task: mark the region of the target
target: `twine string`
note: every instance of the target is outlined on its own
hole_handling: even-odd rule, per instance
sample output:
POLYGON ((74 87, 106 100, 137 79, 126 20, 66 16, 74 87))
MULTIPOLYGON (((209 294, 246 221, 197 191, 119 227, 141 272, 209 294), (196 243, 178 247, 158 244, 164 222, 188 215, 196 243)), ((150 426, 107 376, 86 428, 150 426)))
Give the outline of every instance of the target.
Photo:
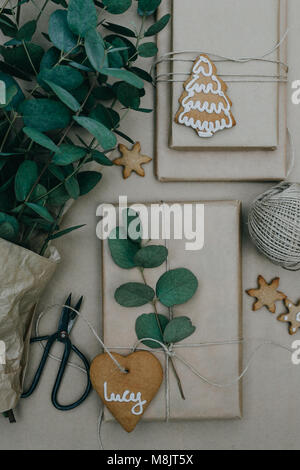
MULTIPOLYGON (((249 370, 256 356, 263 347, 268 346, 276 347, 287 351, 293 354, 293 350, 287 346, 273 341, 265 341, 261 343, 255 348, 245 366, 240 374, 228 382, 220 383, 213 381, 203 375, 191 364, 174 350, 178 348, 198 348, 231 345, 243 344, 247 341, 243 339, 238 339, 206 342, 187 344, 173 344, 168 347, 163 343, 152 338, 144 338, 140 339, 134 344, 132 348, 119 346, 115 347, 107 347, 97 333, 90 321, 86 318, 84 314, 69 306, 65 305, 54 304, 41 312, 38 318, 36 331, 39 336, 39 325, 41 320, 44 315, 54 308, 68 308, 77 314, 87 325, 104 350, 122 373, 128 373, 109 350, 144 351, 151 351, 164 354, 166 361, 165 392, 166 422, 170 417, 170 393, 169 370, 169 358, 175 358, 184 365, 196 376, 204 383, 217 388, 229 388, 242 380, 249 370), (140 346, 144 341, 151 341, 156 343, 161 347, 159 349, 140 346)), ((104 449, 101 437, 101 429, 103 421, 103 408, 98 418, 98 435, 99 445, 102 450, 104 449)), ((70 366, 82 370, 81 368, 72 363, 68 362, 70 366)), ((60 362, 62 360, 54 356, 48 356, 60 362)))
MULTIPOLYGON (((214 62, 231 62, 243 64, 253 61, 268 63, 277 65, 285 69, 285 72, 288 73, 288 64, 280 60, 266 59, 270 55, 280 48, 288 36, 289 30, 287 30, 277 44, 261 56, 247 57, 237 57, 225 56, 212 52, 201 52, 215 58, 214 62)), ((169 82, 170 83, 181 83, 186 80, 178 80, 173 78, 180 75, 188 76, 191 74, 179 73, 169 73, 155 74, 154 70, 157 70, 157 65, 167 62, 192 62, 196 59, 175 59, 176 56, 187 54, 200 54, 199 50, 183 50, 179 51, 174 51, 163 54, 153 63, 150 73, 154 78, 155 83, 169 82)), ((232 80, 224 80, 227 82, 263 83, 278 82, 287 82, 288 80, 286 75, 282 75, 274 74, 274 75, 224 74, 219 77, 237 77, 232 80), (242 77, 247 79, 239 80, 242 77)))

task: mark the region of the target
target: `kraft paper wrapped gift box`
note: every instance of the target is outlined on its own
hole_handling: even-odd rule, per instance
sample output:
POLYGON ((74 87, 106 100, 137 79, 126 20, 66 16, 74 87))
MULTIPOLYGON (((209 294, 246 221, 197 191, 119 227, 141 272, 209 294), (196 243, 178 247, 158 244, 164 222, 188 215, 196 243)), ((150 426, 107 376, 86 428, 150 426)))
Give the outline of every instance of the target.
MULTIPOLYGON (((240 204, 237 200, 221 202, 205 202, 204 233, 205 237, 204 248, 199 251, 186 251, 185 246, 186 240, 173 240, 171 229, 171 240, 167 240, 170 268, 185 267, 191 270, 199 279, 199 288, 195 296, 186 304, 174 308, 174 315, 188 315, 196 327, 196 332, 180 344, 184 346, 175 351, 189 362, 203 375, 213 381, 224 383, 236 378, 241 373, 242 363, 242 344, 230 344, 218 346, 189 347, 189 344, 236 340, 242 337, 241 284, 240 204)), ((172 370, 169 370, 170 420, 230 419, 242 417, 242 383, 240 382, 228 388, 219 388, 205 384, 184 365, 174 360, 186 394, 186 401, 182 399, 172 370)), ((140 314, 152 312, 151 306, 127 309, 118 305, 114 298, 114 291, 122 284, 128 282, 142 282, 141 275, 138 269, 124 270, 115 265, 111 257, 107 241, 103 241, 103 332, 105 344, 113 351, 127 355, 136 342, 135 321, 140 314), (126 348, 120 351, 118 347, 126 348)), ((164 421, 166 416, 165 382, 142 418, 145 420, 164 421)), ((146 269, 145 274, 148 283, 153 286, 166 269, 165 265, 156 269, 146 269)), ((109 411, 105 409, 105 421, 115 421, 109 411)), ((159 304, 159 312, 168 315, 168 309, 159 304)), ((163 353, 156 353, 164 367, 165 359, 163 353)))
MULTIPOLYGON (((183 90, 183 83, 157 82, 156 133, 156 173, 160 181, 270 181, 285 179, 288 171, 287 144, 287 83, 265 84, 253 83, 229 84, 228 93, 233 102, 232 110, 238 122, 235 128, 219 132, 203 143, 193 129, 175 123, 174 118, 179 106, 178 100, 183 90), (254 129, 264 115, 263 132, 258 132, 256 140, 254 129), (239 96, 243 86, 249 92, 243 96, 239 96), (262 101, 261 91, 264 87, 268 92, 262 101), (251 115, 252 125, 247 129, 246 123, 251 115), (274 132, 274 121, 276 128, 274 132)), ((222 42, 223 34, 213 36, 212 32, 217 26, 210 21, 219 3, 222 7, 223 22, 219 21, 226 34, 225 46, 237 44, 231 50, 225 51, 227 56, 261 55, 273 48, 287 30, 287 0, 268 0, 268 20, 262 25, 260 21, 254 24, 249 20, 245 27, 246 33, 253 32, 245 48, 237 38, 238 25, 233 29, 234 4, 240 11, 244 8, 246 17, 253 6, 253 2, 246 0, 242 2, 215 0, 211 2, 187 0, 183 13, 180 0, 167 0, 161 4, 159 17, 171 11, 174 17, 165 30, 161 32, 158 38, 159 57, 168 53, 175 48, 217 53, 216 48, 225 53, 222 42), (266 38, 260 47, 255 37, 266 38), (197 7, 194 12, 187 4, 195 5, 196 1, 197 7), (277 34, 275 34, 275 18, 277 18, 277 34), (181 34, 175 32, 175 27, 181 29, 181 34), (187 45, 195 37, 191 46, 187 45), (172 38, 172 22, 174 27, 172 38)), ((176 62, 181 56, 176 56, 174 61, 163 61, 158 63, 157 75, 171 74, 173 66, 176 72, 184 67, 185 73, 192 63, 176 62)), ((249 63, 246 70, 250 73, 273 74, 273 65, 258 61, 249 63), (259 62, 263 66, 259 70, 259 62)), ((242 73, 238 64, 224 62, 215 62, 221 73, 242 73)), ((287 38, 272 55, 272 59, 287 63, 287 38)), ((275 66, 278 74, 284 74, 283 68, 275 66)))
MULTIPOLYGON (((278 24, 280 0, 254 0, 248 1, 228 0, 220 6, 220 0, 210 0, 209 6, 207 0, 187 0, 190 8, 186 9, 186 3, 181 0, 173 0, 173 22, 172 51, 193 50, 208 54, 215 63, 218 75, 228 86, 228 95, 233 104, 231 109, 237 123, 234 128, 217 133, 211 138, 200 138, 194 130, 183 125, 179 125, 172 120, 170 147, 179 149, 188 147, 197 149, 210 148, 264 148, 275 149, 278 145, 278 126, 279 122, 278 91, 282 84, 271 80, 267 77, 285 75, 285 70, 276 63, 259 61, 252 61, 241 63, 230 62, 211 55, 213 53, 226 57, 259 57, 271 50, 280 40, 280 29, 278 24), (191 21, 192 12, 196 19, 191 21)), ((172 63, 175 82, 172 85, 172 118, 175 116, 179 107, 178 100, 183 91, 183 83, 178 83, 178 80, 186 80, 191 73, 192 62, 181 61, 181 59, 195 59, 195 53, 176 56, 177 60, 172 63)), ((278 61, 281 57, 278 49, 266 57, 269 61, 278 61)))

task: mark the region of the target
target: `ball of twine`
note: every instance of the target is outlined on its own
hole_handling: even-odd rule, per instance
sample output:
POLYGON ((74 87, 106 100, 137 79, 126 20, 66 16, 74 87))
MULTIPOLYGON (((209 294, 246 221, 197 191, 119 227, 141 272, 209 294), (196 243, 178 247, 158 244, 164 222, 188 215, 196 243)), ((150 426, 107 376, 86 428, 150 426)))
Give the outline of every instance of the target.
POLYGON ((248 223, 250 236, 260 252, 270 259, 273 263, 290 270, 296 270, 300 269, 300 184, 294 184, 285 182, 278 185, 256 198, 252 205, 249 214, 248 223))

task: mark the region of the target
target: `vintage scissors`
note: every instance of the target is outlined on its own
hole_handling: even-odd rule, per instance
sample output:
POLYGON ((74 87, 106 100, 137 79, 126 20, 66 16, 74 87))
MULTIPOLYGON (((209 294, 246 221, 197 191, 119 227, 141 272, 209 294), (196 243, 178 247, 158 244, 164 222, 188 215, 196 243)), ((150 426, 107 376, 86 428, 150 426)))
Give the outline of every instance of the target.
MULTIPOLYGON (((71 307, 72 294, 70 294, 62 311, 57 332, 52 335, 32 338, 31 343, 47 341, 42 358, 31 385, 28 391, 22 394, 22 398, 27 398, 33 394, 40 380, 50 352, 55 342, 57 341, 65 345, 64 353, 61 362, 52 393, 51 400, 54 407, 61 411, 68 411, 77 407, 85 401, 91 390, 91 383, 89 374, 90 366, 89 362, 85 356, 73 345, 69 337, 71 331, 78 317, 77 313, 67 307, 71 307), (81 398, 74 403, 69 405, 60 405, 57 398, 65 371, 68 365, 69 358, 72 351, 79 357, 87 373, 87 385, 84 393, 81 398)), ((80 311, 83 299, 82 296, 74 308, 74 310, 80 311)))

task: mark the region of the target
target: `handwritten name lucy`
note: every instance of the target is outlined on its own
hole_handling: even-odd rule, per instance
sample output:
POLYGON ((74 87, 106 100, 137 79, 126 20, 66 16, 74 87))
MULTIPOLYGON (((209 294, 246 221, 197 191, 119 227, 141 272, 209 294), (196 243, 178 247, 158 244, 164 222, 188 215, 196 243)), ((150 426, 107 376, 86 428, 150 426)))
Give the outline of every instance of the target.
POLYGON ((144 410, 144 406, 147 402, 147 400, 142 400, 142 397, 141 392, 137 392, 137 394, 128 390, 125 390, 123 394, 116 394, 112 392, 113 393, 108 394, 108 386, 106 381, 104 384, 104 395, 105 401, 109 402, 130 403, 135 403, 131 410, 131 413, 137 416, 143 414, 144 410))

